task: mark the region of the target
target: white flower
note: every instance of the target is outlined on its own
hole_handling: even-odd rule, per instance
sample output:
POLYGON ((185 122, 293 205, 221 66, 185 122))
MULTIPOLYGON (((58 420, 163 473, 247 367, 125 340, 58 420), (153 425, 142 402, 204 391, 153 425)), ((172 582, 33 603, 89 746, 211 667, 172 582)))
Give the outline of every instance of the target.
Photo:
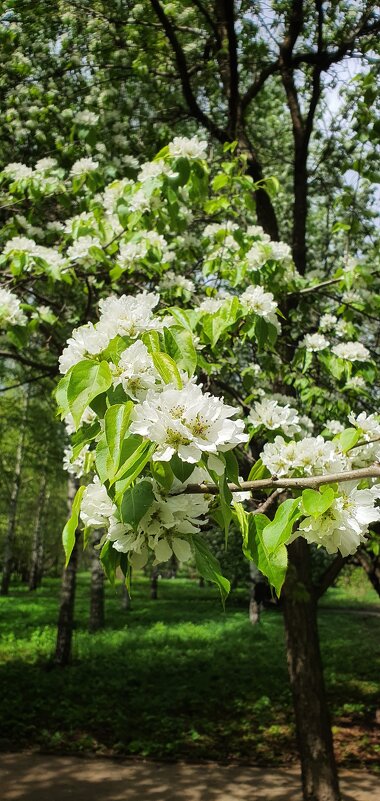
POLYGON ((314 424, 312 420, 306 415, 300 415, 299 418, 299 425, 300 423, 302 433, 305 432, 308 434, 312 434, 314 430, 314 424))
POLYGON ((370 359, 370 354, 368 350, 362 343, 358 342, 350 341, 352 342, 341 343, 332 347, 332 352, 337 356, 342 359, 350 361, 366 361, 370 359))
POLYGON ((47 157, 41 159, 36 162, 35 167, 35 171, 38 172, 45 173, 58 167, 56 159, 47 157))
POLYGON ((141 400, 145 398, 148 390, 154 388, 157 382, 160 382, 160 377, 155 368, 151 357, 146 346, 141 340, 138 340, 121 353, 117 369, 113 364, 111 367, 114 377, 113 383, 115 387, 121 383, 127 395, 134 400, 141 400))
POLYGON ((6 242, 3 252, 5 256, 6 254, 14 252, 22 252, 33 253, 37 246, 35 240, 22 236, 16 236, 6 242))
POLYGON ((132 194, 128 199, 129 207, 131 211, 135 211, 144 212, 150 210, 150 199, 145 193, 143 189, 139 189, 132 194))
POLYGON ((225 301, 224 299, 211 298, 207 298, 200 303, 199 307, 199 311, 207 313, 214 314, 218 312, 223 305, 225 301))
POLYGON ((91 158, 85 157, 74 162, 71 168, 70 173, 71 177, 81 176, 96 170, 99 166, 99 162, 95 161, 91 158))
MULTIPOLYGON (((97 415, 90 407, 87 407, 83 413, 79 425, 79 427, 85 424, 89 424, 93 423, 96 419, 97 415)), ((68 435, 72 434, 76 432, 77 428, 75 424, 71 412, 64 418, 65 428, 68 435)))
POLYGON ((0 325, 26 325, 27 319, 20 307, 20 301, 15 294, 8 290, 0 287, 0 325))
POLYGON ((202 495, 179 494, 162 497, 154 481, 153 486, 155 498, 152 504, 137 526, 137 531, 131 530, 131 526, 126 525, 123 531, 110 528, 107 538, 113 542, 113 547, 120 552, 127 553, 132 567, 139 568, 144 566, 148 559, 149 549, 153 551, 155 556, 154 564, 158 564, 171 558, 173 552, 180 561, 187 561, 191 556, 191 548, 188 536, 195 533, 199 533, 200 527, 205 521, 199 519, 208 513, 209 501, 202 495))
POLYGON ((133 421, 130 427, 131 432, 140 434, 159 446, 152 458, 157 461, 169 461, 175 452, 184 462, 197 463, 201 457, 203 452, 212 453, 229 450, 236 444, 247 441, 248 437, 244 432, 244 422, 229 419, 238 412, 235 408, 225 405, 222 400, 202 391, 200 386, 190 382, 179 390, 168 385, 159 395, 152 391, 148 392, 146 400, 140 405, 134 408, 132 415, 133 421))
POLYGON ((117 335, 135 337, 141 333, 148 330, 160 330, 163 321, 153 317, 153 308, 159 303, 159 295, 152 293, 143 292, 133 296, 123 295, 119 297, 111 296, 99 302, 99 308, 101 313, 100 320, 97 328, 107 333, 110 340, 117 335))
POLYGON ((367 415, 365 411, 356 416, 352 411, 348 415, 348 419, 353 426, 359 429, 363 432, 363 438, 367 441, 380 437, 380 421, 378 416, 374 414, 367 415))
POLYGON ((80 478, 89 470, 85 469, 87 456, 89 452, 89 444, 84 445, 84 446, 75 460, 72 460, 73 452, 72 446, 68 446, 64 451, 63 463, 63 467, 69 474, 74 476, 80 478))
POLYGON ((291 436, 300 431, 299 419, 297 411, 288 405, 282 406, 275 400, 265 399, 260 402, 255 402, 254 407, 247 418, 255 427, 262 426, 270 430, 282 429, 287 436, 291 436))
POLYGON ((360 375, 356 376, 353 376, 347 381, 346 386, 348 388, 362 390, 360 389, 365 389, 366 385, 365 379, 360 375))
POLYGON ((191 159, 205 159, 207 156, 207 143, 205 140, 201 140, 196 136, 191 138, 183 137, 174 137, 173 141, 169 143, 169 155, 173 157, 185 157, 191 159))
POLYGON ((95 125, 98 122, 99 116, 93 112, 88 110, 84 110, 78 112, 74 117, 74 122, 79 125, 83 125, 91 127, 95 125))
POLYGON ((328 331, 329 330, 334 329, 337 323, 337 317, 334 315, 329 313, 325 313, 327 314, 322 315, 319 322, 319 326, 320 330, 324 330, 328 331))
POLYGON ((268 234, 265 233, 263 228, 261 226, 257 225, 251 225, 247 227, 247 231, 246 232, 248 236, 258 237, 264 242, 270 242, 270 238, 268 234))
POLYGON ((300 345, 310 352, 315 352, 323 350, 329 347, 329 342, 326 337, 317 333, 312 334, 306 334, 300 345))
POLYGON ((16 163, 9 163, 3 170, 3 174, 7 175, 16 180, 28 179, 33 177, 33 169, 29 167, 22 163, 14 162, 16 163))
POLYGON ((259 316, 263 317, 273 323, 274 313, 278 308, 272 293, 266 292, 262 286, 252 286, 243 292, 240 298, 241 303, 243 304, 259 316))
POLYGON ((343 293, 342 298, 342 302, 348 304, 362 303, 363 299, 359 291, 351 290, 347 290, 343 293))
POLYGON ((67 263, 65 259, 58 251, 53 248, 46 247, 41 245, 37 245, 34 250, 32 255, 39 258, 43 259, 47 263, 49 267, 51 272, 55 277, 59 277, 61 271, 65 268, 67 263))
POLYGON ((92 247, 102 248, 100 240, 96 237, 86 235, 80 237, 68 248, 67 253, 68 258, 72 261, 82 261, 86 260, 90 258, 89 253, 89 249, 92 247))
POLYGON ((232 233, 233 231, 238 230, 239 226, 231 220, 228 220, 221 223, 212 223, 206 226, 203 232, 203 238, 212 238, 221 231, 228 232, 232 233))
POLYGON ((325 422, 325 428, 334 435, 338 434, 344 431, 344 425, 337 420, 332 419, 325 422))
POLYGON ((176 275, 173 270, 168 270, 164 275, 160 285, 162 289, 180 288, 192 293, 195 289, 194 282, 181 275, 176 275))
POLYGON ((246 258, 249 268, 253 270, 257 270, 261 268, 266 262, 268 258, 265 246, 258 242, 255 242, 251 247, 246 254, 246 258))
POLYGON ((359 490, 355 487, 348 495, 344 487, 342 495, 337 497, 330 508, 322 515, 317 518, 307 517, 300 523, 299 528, 300 533, 309 542, 325 547, 328 553, 335 553, 339 550, 343 557, 353 554, 365 539, 369 523, 380 521, 380 508, 375 508, 375 501, 380 493, 378 486, 371 489, 359 490))
POLYGON ((277 436, 273 443, 268 443, 264 446, 261 456, 263 463, 272 475, 285 476, 295 469, 300 470, 306 475, 318 475, 344 471, 349 465, 349 461, 343 454, 338 451, 335 443, 324 440, 322 436, 312 437, 307 436, 298 442, 291 441, 287 444, 282 436, 277 436))
POLYGON ((354 272, 358 265, 358 261, 357 259, 349 255, 345 257, 344 262, 343 271, 346 273, 350 273, 354 272))
MULTIPOLYGON (((139 165, 139 162, 137 158, 129 154, 124 154, 122 158, 123 164, 132 169, 138 169, 139 165)), ((119 147, 125 147, 129 144, 127 138, 121 135, 116 135, 118 136, 114 136, 114 143, 119 147)))
POLYGON ((272 241, 270 244, 270 258, 279 261, 287 260, 291 259, 291 249, 289 245, 283 242, 278 242, 272 241))
POLYGON ((100 329, 89 322, 73 331, 72 337, 67 341, 67 345, 59 358, 59 369, 61 373, 65 374, 71 367, 89 356, 97 355, 103 351, 109 343, 111 337, 108 336, 106 331, 100 329))
POLYGON ((98 476, 95 476, 92 484, 88 485, 85 490, 82 497, 81 506, 80 517, 86 527, 102 528, 108 525, 110 518, 116 513, 116 507, 108 495, 105 487, 101 485, 98 476))
POLYGON ((141 182, 158 177, 162 175, 170 172, 170 167, 162 160, 159 160, 151 162, 145 162, 141 167, 140 171, 137 176, 137 180, 141 182))

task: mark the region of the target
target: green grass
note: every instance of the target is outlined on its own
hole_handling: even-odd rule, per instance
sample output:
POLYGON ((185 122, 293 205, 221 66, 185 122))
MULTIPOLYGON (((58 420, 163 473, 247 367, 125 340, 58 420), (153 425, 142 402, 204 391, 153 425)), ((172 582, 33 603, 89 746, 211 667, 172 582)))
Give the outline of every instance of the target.
MULTIPOLYGON (((49 658, 54 647, 59 581, 48 578, 34 595, 17 585, 8 598, 0 598, 1 623, 0 674, 2 701, 0 708, 0 743, 3 749, 36 746, 51 750, 78 752, 90 750, 108 754, 132 754, 162 758, 213 759, 239 759, 251 762, 283 761, 295 755, 292 707, 287 678, 282 617, 277 609, 266 611, 257 627, 248 624, 245 593, 238 593, 228 602, 225 614, 214 590, 184 579, 159 581, 159 601, 150 601, 148 580, 140 579, 135 582, 131 612, 122 611, 120 589, 107 586, 106 629, 97 635, 87 633, 89 584, 88 575, 79 575, 72 666, 64 670, 50 669, 49 658)), ((379 684, 378 644, 380 640, 380 617, 323 608, 320 615, 321 642, 340 758, 347 761, 370 761, 376 757, 373 723, 379 684)), ((326 600, 336 607, 335 589, 326 600)), ((346 605, 352 605, 346 588, 346 605)))

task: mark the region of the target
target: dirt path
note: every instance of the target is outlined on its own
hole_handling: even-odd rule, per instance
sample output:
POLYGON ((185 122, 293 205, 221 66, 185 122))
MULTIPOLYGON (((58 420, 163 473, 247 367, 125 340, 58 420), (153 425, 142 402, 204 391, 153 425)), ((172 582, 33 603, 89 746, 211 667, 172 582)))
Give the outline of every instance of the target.
MULTIPOLYGON (((84 759, 73 757, 45 756, 27 753, 0 755, 0 801, 301 801, 299 774, 295 768, 252 768, 233 766, 220 766, 215 764, 195 765, 181 763, 167 764, 133 760, 117 761, 102 758, 84 759)), ((341 771, 342 801, 380 801, 380 788, 378 778, 363 771, 341 771)))

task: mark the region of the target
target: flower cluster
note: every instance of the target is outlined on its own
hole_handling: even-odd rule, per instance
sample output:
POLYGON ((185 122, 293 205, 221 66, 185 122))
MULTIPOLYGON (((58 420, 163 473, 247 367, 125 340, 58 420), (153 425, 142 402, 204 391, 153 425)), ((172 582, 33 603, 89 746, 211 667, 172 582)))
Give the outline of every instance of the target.
POLYGON ((289 476, 295 471, 304 476, 319 475, 343 471, 349 467, 349 460, 339 451, 336 442, 325 441, 320 434, 316 437, 306 437, 299 441, 286 442, 282 436, 277 436, 273 443, 268 443, 264 446, 261 456, 263 463, 272 475, 283 476, 289 476))
POLYGON ((296 534, 300 534, 310 543, 314 543, 325 548, 329 554, 335 553, 339 550, 343 557, 353 554, 365 539, 369 524, 380 520, 380 507, 375 507, 375 502, 380 496, 380 487, 360 490, 355 487, 348 493, 347 486, 341 485, 340 492, 326 512, 317 518, 305 517, 300 524, 296 534))
POLYGON ((248 417, 248 421, 256 428, 262 426, 270 430, 282 430, 286 436, 292 436, 301 431, 299 416, 296 410, 288 405, 281 405, 275 400, 266 398, 261 401, 255 402, 254 406, 248 417))
POLYGON ((20 301, 15 294, 8 290, 0 287, 0 326, 15 325, 25 326, 27 322, 27 319, 20 306, 20 301))

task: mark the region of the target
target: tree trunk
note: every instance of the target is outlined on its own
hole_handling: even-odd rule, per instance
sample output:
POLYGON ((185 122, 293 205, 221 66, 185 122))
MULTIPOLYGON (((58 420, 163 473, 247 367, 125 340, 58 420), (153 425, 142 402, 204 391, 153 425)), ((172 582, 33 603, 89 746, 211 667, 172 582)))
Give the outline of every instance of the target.
POLYGON ((153 568, 152 570, 151 577, 151 584, 150 586, 151 590, 151 594, 150 596, 152 600, 157 600, 158 596, 158 572, 157 568, 153 568))
POLYGON ((23 399, 22 414, 20 425, 19 436, 15 457, 15 462, 12 486, 11 490, 8 517, 8 523, 4 546, 3 567, 1 584, 0 589, 0 595, 4 596, 8 594, 12 571, 14 554, 13 556, 16 525, 17 507, 21 484, 21 477, 22 463, 26 431, 26 419, 29 402, 29 388, 23 399))
POLYGON ((258 586, 263 580, 263 576, 253 562, 249 562, 250 580, 250 590, 249 613, 249 620, 253 626, 259 622, 262 608, 262 604, 258 590, 258 586))
POLYGON ((298 745, 301 761, 303 792, 304 801, 339 801, 340 797, 337 773, 334 754, 331 728, 325 690, 317 624, 317 605, 311 579, 310 552, 304 539, 298 538, 289 548, 289 566, 283 592, 283 604, 285 625, 288 669, 294 704, 298 745))
MULTIPOLYGON (((79 533, 77 530, 75 544, 68 565, 63 571, 59 614, 57 628, 57 636, 56 647, 53 661, 56 666, 63 667, 69 663, 71 655, 71 648, 74 618, 74 608, 76 584, 76 578, 78 559, 78 547, 79 533)), ((72 504, 78 485, 78 481, 70 477, 68 481, 68 505, 70 514, 72 504)))
POLYGON ((34 527, 32 546, 31 565, 29 573, 29 591, 35 591, 40 582, 42 575, 43 549, 43 539, 42 520, 46 497, 47 475, 46 466, 41 477, 40 489, 34 527))
POLYGON ((105 618, 104 605, 104 573, 102 565, 99 558, 99 552, 94 546, 98 545, 103 534, 103 530, 96 530, 93 534, 91 557, 91 580, 90 603, 90 609, 89 632, 95 632, 104 627, 105 618))
POLYGON ((368 553, 363 549, 359 549, 355 555, 356 558, 364 569, 372 585, 379 597, 380 597, 380 562, 379 557, 368 553))

